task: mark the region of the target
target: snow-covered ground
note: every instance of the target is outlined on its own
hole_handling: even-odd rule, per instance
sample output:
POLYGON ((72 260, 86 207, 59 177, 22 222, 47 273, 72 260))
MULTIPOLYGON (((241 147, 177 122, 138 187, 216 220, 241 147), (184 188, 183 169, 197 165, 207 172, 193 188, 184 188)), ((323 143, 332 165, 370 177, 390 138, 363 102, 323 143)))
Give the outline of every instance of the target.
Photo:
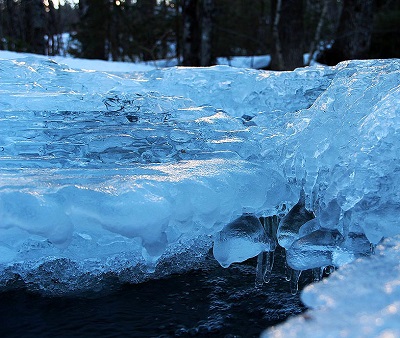
POLYGON ((400 335, 400 249, 400 193, 400 147, 400 60, 377 60, 344 62, 335 67, 314 66, 289 72, 270 72, 224 66, 197 69, 176 67, 161 69, 153 66, 55 58, 55 62, 42 57, 0 51, 0 289, 24 285, 33 290, 51 294, 67 294, 74 291, 106 287, 106 275, 123 281, 136 282, 152 276, 154 269, 157 276, 193 266, 202 259, 214 241, 222 244, 221 265, 273 249, 274 238, 268 236, 257 222, 258 217, 285 213, 296 204, 280 224, 277 241, 287 249, 289 266, 297 270, 333 265, 341 267, 330 278, 307 288, 301 296, 311 311, 267 332, 266 336, 392 337, 400 335), (376 255, 366 257, 371 245, 378 245, 376 255), (242 243, 240 254, 235 250, 234 243, 242 243), (240 218, 244 212, 253 217, 240 218), (307 210, 312 210, 316 217, 309 215, 307 210))
MULTIPOLYGON (((20 53, 9 51, 0 51, 0 59, 19 59, 27 57, 36 57, 44 60, 51 59, 58 63, 66 65, 71 68, 96 71, 100 71, 117 73, 139 71, 147 71, 162 68, 178 66, 177 59, 175 58, 164 60, 160 60, 134 63, 126 62, 113 62, 101 60, 92 60, 75 58, 60 56, 55 56, 49 57, 41 55, 24 53, 20 53)), ((243 57, 237 56, 230 59, 226 58, 218 58, 217 63, 220 65, 228 65, 232 67, 261 69, 267 67, 270 62, 270 55, 263 55, 261 56, 243 57)))
POLYGON ((300 316, 294 317, 286 322, 263 333, 262 338, 273 337, 318 337, 322 338, 351 337, 374 337, 391 338, 400 337, 400 236, 386 239, 384 243, 378 246, 375 254, 369 258, 360 259, 350 264, 343 266, 329 277, 321 282, 310 285, 303 290, 301 297, 303 303, 311 309, 300 316))

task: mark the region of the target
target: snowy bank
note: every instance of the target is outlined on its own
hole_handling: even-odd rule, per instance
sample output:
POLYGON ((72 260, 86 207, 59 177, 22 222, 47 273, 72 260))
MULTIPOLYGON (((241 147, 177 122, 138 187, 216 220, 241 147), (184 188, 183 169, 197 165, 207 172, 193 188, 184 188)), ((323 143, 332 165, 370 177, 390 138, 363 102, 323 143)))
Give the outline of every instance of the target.
POLYGON ((262 338, 273 337, 313 337, 317 338, 352 337, 400 337, 400 236, 386 240, 383 244, 377 247, 376 254, 368 258, 358 260, 342 267, 328 278, 318 283, 310 285, 303 290, 301 297, 304 304, 311 309, 300 316, 295 317, 281 325, 270 329, 262 334, 262 338))
MULTIPOLYGON (((20 53, 16 52, 0 50, 0 59, 15 59, 13 60, 29 57, 33 57, 44 60, 50 59, 60 64, 64 64, 71 68, 92 71, 101 71, 115 73, 123 73, 147 71, 163 68, 177 66, 178 62, 176 58, 143 62, 123 62, 98 60, 94 60, 57 56, 45 56, 37 54, 20 53)), ((221 57, 217 59, 217 65, 227 65, 239 68, 250 68, 259 69, 268 67, 270 60, 270 55, 261 55, 259 56, 237 56, 229 58, 221 57)))

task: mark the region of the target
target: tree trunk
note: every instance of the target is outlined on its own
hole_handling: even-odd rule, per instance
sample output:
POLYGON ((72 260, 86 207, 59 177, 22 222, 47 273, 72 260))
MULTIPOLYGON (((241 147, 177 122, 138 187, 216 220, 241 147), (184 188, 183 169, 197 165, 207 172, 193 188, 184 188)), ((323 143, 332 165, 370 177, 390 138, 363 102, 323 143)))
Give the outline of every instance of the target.
POLYGON ((42 0, 27 0, 25 5, 25 34, 27 45, 27 52, 30 52, 40 54, 45 54, 45 37, 44 39, 46 25, 45 20, 45 13, 44 6, 42 0))
POLYGON ((335 41, 333 44, 331 49, 325 51, 317 61, 330 65, 334 65, 345 60, 366 58, 368 55, 371 41, 373 14, 373 0, 344 0, 342 12, 340 19, 335 41))
POLYGON ((183 0, 183 6, 182 10, 183 16, 183 60, 182 64, 185 66, 209 66, 213 63, 212 44, 213 18, 212 20, 214 0, 183 0))
POLYGON ((182 29, 181 20, 180 10, 179 1, 176 1, 175 6, 175 29, 176 49, 176 57, 178 61, 179 64, 181 60, 182 51, 181 42, 181 33, 182 29))
POLYGON ((147 28, 144 32, 144 38, 141 42, 140 47, 142 51, 142 59, 145 61, 155 61, 155 50, 157 43, 157 39, 153 32, 155 24, 156 24, 154 20, 155 16, 155 9, 157 5, 157 0, 138 0, 136 5, 139 9, 140 13, 142 17, 146 21, 143 26, 147 28))
POLYGON ((303 65, 303 38, 304 34, 303 19, 303 3, 299 0, 272 0, 273 25, 272 29, 273 41, 271 55, 271 69, 276 70, 292 70, 303 65))
POLYGON ((212 51, 212 40, 213 22, 212 18, 213 12, 214 7, 213 0, 203 0, 202 3, 201 26, 201 35, 200 58, 200 66, 208 66, 212 65, 213 60, 212 51))
POLYGON ((82 45, 82 49, 78 55, 80 57, 91 59, 97 59, 108 60, 108 52, 106 46, 107 43, 109 11, 109 0, 79 0, 80 16, 80 23, 76 37, 82 45))
POLYGON ((5 8, 5 24, 4 35, 6 39, 6 49, 13 51, 19 51, 19 47, 17 44, 17 42, 22 40, 21 31, 21 27, 18 23, 23 20, 19 20, 21 15, 16 8, 17 4, 12 0, 7 0, 4 2, 5 8))
POLYGON ((329 0, 323 0, 323 5, 319 20, 315 31, 314 38, 311 42, 310 49, 308 55, 308 59, 306 63, 307 66, 309 66, 313 58, 313 56, 317 48, 318 43, 320 42, 321 30, 325 20, 326 15, 328 10, 329 0))
POLYGON ((0 50, 4 50, 5 49, 4 42, 5 40, 3 30, 3 10, 4 9, 0 8, 0 50))
POLYGON ((120 29, 119 25, 120 21, 120 17, 119 13, 120 9, 118 5, 117 7, 115 0, 110 4, 109 21, 108 19, 109 25, 107 32, 108 34, 108 53, 111 57, 113 61, 120 61, 120 44, 119 37, 120 29))
POLYGON ((183 60, 182 64, 185 66, 200 66, 199 53, 200 46, 199 45, 200 30, 198 16, 198 0, 183 0, 182 4, 183 22, 183 50, 182 52, 183 60))

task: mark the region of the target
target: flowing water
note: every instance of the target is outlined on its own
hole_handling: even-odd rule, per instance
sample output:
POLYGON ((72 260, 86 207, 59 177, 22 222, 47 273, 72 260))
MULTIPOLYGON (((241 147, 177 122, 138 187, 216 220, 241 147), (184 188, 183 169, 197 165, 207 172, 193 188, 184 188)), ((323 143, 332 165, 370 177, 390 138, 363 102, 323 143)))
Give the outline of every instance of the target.
MULTIPOLYGON (((303 312, 305 308, 297 295, 291 295, 289 283, 285 281, 283 271, 275 268, 270 282, 261 288, 255 288, 255 259, 223 269, 214 261, 210 259, 206 268, 179 275, 172 275, 165 279, 153 280, 140 284, 123 286, 117 291, 95 298, 48 298, 22 291, 14 291, 0 294, 0 337, 211 337, 257 337, 265 328, 283 321, 290 316, 303 312)), ((276 266, 282 266, 278 256, 276 266)))

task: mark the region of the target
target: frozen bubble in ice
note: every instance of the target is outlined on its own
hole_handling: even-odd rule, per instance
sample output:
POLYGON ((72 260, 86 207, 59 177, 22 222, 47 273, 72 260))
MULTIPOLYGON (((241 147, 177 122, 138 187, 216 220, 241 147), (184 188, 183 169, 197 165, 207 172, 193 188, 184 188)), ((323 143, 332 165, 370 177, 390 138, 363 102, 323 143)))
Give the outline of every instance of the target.
POLYGON ((333 254, 337 251, 344 240, 343 235, 336 229, 333 230, 322 228, 296 240, 286 252, 286 257, 288 265, 293 269, 298 270, 303 270, 326 266, 333 265, 333 254))
POLYGON ((218 262, 224 267, 228 267, 235 262, 242 262, 250 258, 257 256, 260 252, 271 250, 271 240, 266 234, 264 229, 259 219, 254 214, 244 214, 224 227, 221 231, 216 234, 214 241, 213 253, 218 262))
POLYGON ((305 204, 305 193, 303 188, 301 191, 299 200, 288 213, 280 222, 278 229, 277 236, 279 244, 287 250, 291 245, 299 236, 299 231, 301 226, 305 223, 314 218, 314 214, 306 209, 305 204))

